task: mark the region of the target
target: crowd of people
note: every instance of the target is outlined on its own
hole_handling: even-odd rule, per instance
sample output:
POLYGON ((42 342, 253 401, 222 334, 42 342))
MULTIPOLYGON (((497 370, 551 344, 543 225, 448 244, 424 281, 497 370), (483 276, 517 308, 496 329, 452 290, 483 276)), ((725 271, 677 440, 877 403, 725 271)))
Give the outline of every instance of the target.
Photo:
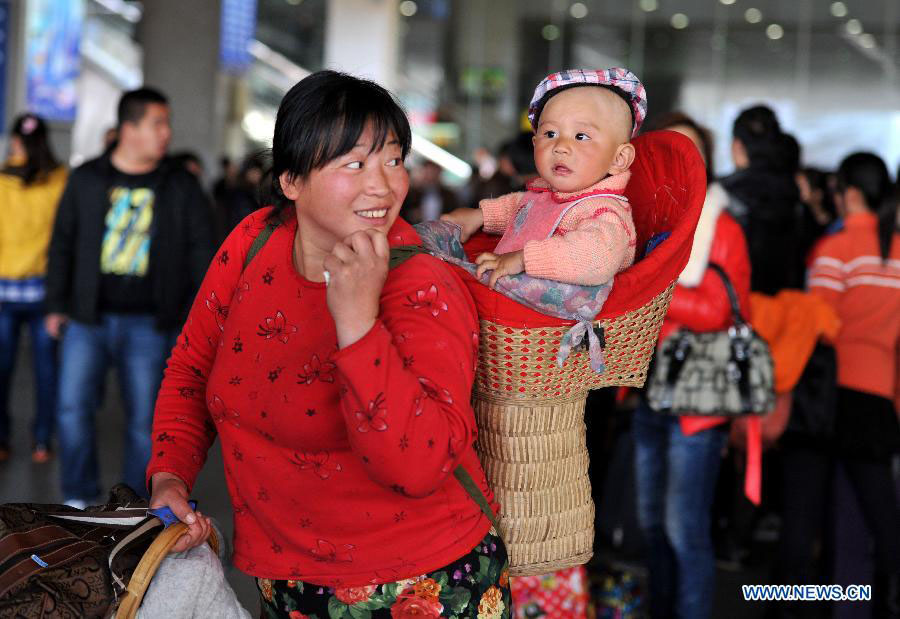
MULTIPOLYGON (((266 616, 328 615, 334 604, 414 612, 502 617, 513 603, 505 548, 486 512, 453 477, 464 468, 484 502, 497 509, 472 443, 477 429, 470 404, 479 317, 457 274, 443 263, 414 259, 388 268, 390 248, 416 243, 412 224, 492 204, 494 198, 533 189, 547 173, 530 131, 514 135, 493 157, 481 152, 468 185, 452 189, 435 162, 420 161, 406 174, 412 134, 405 114, 388 92, 369 81, 322 71, 300 82, 286 95, 277 115, 271 158, 252 155, 239 165, 223 157, 221 178, 205 189, 201 159, 188 151, 170 155, 169 101, 153 88, 124 93, 103 155, 69 171, 52 152, 46 122, 32 113, 20 115, 10 128, 8 157, 0 173, 0 462, 10 459, 10 386, 22 328, 27 324, 36 385, 31 460, 44 465, 59 451, 62 499, 77 508, 99 500, 98 452, 94 426, 109 368, 117 369, 126 417, 121 479, 159 505, 168 505, 190 528, 177 550, 200 544, 210 532, 208 516, 193 511, 186 501, 212 441, 221 440, 235 519, 235 565, 256 578, 266 616), (282 518, 312 494, 323 498, 299 519, 282 518)), ((833 170, 804 168, 801 145, 783 129, 772 109, 759 105, 740 112, 729 138, 735 171, 720 178, 713 166, 713 133, 682 112, 657 116, 648 129, 680 132, 695 144, 705 164, 708 185, 688 264, 680 276, 659 338, 683 329, 709 333, 729 328, 733 312, 720 269, 733 284, 742 316, 766 336, 765 319, 811 324, 804 341, 809 354, 794 354, 795 378, 776 381, 777 406, 762 422, 766 452, 761 506, 743 498, 747 441, 744 421, 660 414, 641 392, 630 393, 637 519, 649 576, 647 606, 652 617, 710 617, 714 598, 717 555, 742 561, 754 526, 774 514, 781 535, 771 582, 805 584, 833 581, 834 536, 830 494, 838 468, 846 475, 874 543, 874 611, 878 617, 900 617, 900 501, 893 465, 900 450, 900 241, 897 184, 881 157, 852 152, 833 170)), ((588 595, 581 571, 565 587, 564 596, 588 595)), ((772 607, 773 616, 795 617, 796 606, 772 607)), ((785 369, 772 338, 776 375, 785 369)))

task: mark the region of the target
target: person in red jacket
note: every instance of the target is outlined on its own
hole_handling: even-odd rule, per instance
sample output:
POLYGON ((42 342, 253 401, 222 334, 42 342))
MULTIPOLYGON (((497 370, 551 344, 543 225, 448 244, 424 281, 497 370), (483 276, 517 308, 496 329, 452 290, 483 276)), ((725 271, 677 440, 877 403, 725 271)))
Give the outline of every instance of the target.
POLYGON ((169 363, 156 406, 153 434, 155 450, 147 471, 154 507, 168 505, 189 529, 174 550, 201 544, 209 532, 208 518, 190 508, 186 500, 215 437, 220 439, 235 522, 234 565, 257 579, 263 616, 510 616, 507 551, 480 508, 453 474, 462 465, 489 503, 493 499, 473 446, 477 431, 470 398, 477 355, 478 322, 474 302, 452 267, 428 255, 416 255, 389 271, 389 248, 422 244, 412 227, 397 217, 410 183, 403 163, 412 142, 408 120, 391 95, 376 83, 324 70, 301 80, 284 96, 277 115, 273 144, 273 188, 279 204, 248 216, 226 239, 209 269, 169 363), (280 223, 248 264, 244 264, 252 243, 269 223, 280 223))
MULTIPOLYGON (((711 616, 714 593, 715 566, 710 524, 712 504, 723 448, 727 439, 726 425, 719 425, 697 432, 686 432, 684 426, 690 419, 655 412, 643 401, 636 410, 633 421, 638 512, 638 522, 645 538, 650 576, 649 598, 651 617, 688 617, 702 619, 711 616)), ((723 330, 732 324, 731 308, 722 279, 708 266, 712 263, 722 266, 734 285, 742 308, 749 308, 750 264, 746 241, 740 225, 725 210, 729 197, 719 183, 711 183, 708 188, 687 266, 680 276, 662 328, 661 340, 682 326, 698 332, 723 330)), ((710 132, 683 114, 673 114, 656 128, 676 130, 695 141, 707 165, 707 179, 712 179, 712 140, 710 132)))

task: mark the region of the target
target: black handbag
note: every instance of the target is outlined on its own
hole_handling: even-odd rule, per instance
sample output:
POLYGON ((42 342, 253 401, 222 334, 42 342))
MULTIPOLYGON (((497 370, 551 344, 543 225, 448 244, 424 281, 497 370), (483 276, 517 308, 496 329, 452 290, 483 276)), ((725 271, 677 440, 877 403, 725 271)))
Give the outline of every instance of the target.
POLYGON ((659 412, 677 415, 737 416, 751 414, 762 415, 772 410, 775 401, 773 364, 768 345, 741 316, 738 297, 730 280, 722 267, 710 262, 709 267, 717 273, 724 283, 731 307, 733 325, 724 331, 700 333, 685 329, 681 329, 665 340, 657 353, 648 383, 647 398, 650 407, 659 412))

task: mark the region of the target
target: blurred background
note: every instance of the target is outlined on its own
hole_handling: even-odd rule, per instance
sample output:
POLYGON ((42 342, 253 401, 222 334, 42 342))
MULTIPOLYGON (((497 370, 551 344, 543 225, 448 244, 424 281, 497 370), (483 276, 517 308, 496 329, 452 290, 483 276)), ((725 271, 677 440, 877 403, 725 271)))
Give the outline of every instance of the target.
MULTIPOLYGON (((879 154, 894 171, 900 158, 900 94, 898 76, 900 4, 894 0, 585 0, 402 0, 206 0, 202 2, 102 0, 14 0, 2 2, 6 119, 25 107, 53 122, 54 144, 74 165, 101 152, 103 131, 113 126, 118 94, 143 83, 160 88, 172 98, 175 149, 196 150, 207 173, 215 174, 221 154, 237 162, 247 153, 267 146, 281 94, 309 72, 330 67, 372 77, 395 92, 408 111, 417 135, 415 153, 438 162, 451 185, 464 182, 479 147, 493 151, 523 124, 523 114, 537 81, 551 71, 571 67, 627 66, 643 80, 649 92, 649 121, 673 109, 683 110, 720 136, 727 136, 737 112, 753 103, 766 103, 804 147, 803 165, 832 169, 847 152, 864 148, 879 154)), ((722 175, 732 170, 728 139, 716 140, 716 167, 722 175)))
MULTIPOLYGON (((411 221, 434 219, 442 212, 519 188, 534 172, 526 109, 536 84, 548 73, 568 68, 628 67, 644 81, 650 102, 647 126, 684 124, 664 119, 677 109, 712 130, 712 159, 717 177, 734 173, 732 130, 737 114, 753 105, 766 104, 803 149, 787 173, 790 217, 815 217, 815 235, 797 244, 798 263, 841 215, 832 199, 841 189, 833 173, 847 154, 862 150, 881 156, 894 180, 900 163, 900 0, 143 0, 0 0, 0 116, 6 129, 20 113, 29 112, 47 120, 53 149, 71 169, 103 153, 115 139, 116 106, 122 93, 146 84, 167 93, 172 113, 171 153, 198 177, 214 203, 212 215, 218 240, 261 203, 257 188, 267 169, 263 151, 270 146, 277 107, 286 90, 311 72, 328 67, 371 78, 393 91, 406 109, 414 130, 410 193, 403 215, 411 221)), ((597 617, 638 617, 647 613, 646 571, 637 526, 630 419, 637 400, 608 390, 592 393, 588 417, 594 495, 598 508, 596 558, 591 567, 591 597, 597 617)), ((725 456, 712 512, 717 569, 714 617, 763 617, 767 606, 741 602, 740 584, 775 582, 783 510, 782 466, 778 447, 767 454, 763 506, 753 509, 742 496, 741 451, 725 456)), ((829 484, 828 529, 814 552, 824 582, 871 582, 873 543, 846 477, 839 469, 829 484)), ((32 460, 22 448, 0 466, 0 501, 59 502, 58 459, 32 460)), ((27 423, 34 411, 28 346, 24 336, 9 399, 15 424, 10 444, 28 445, 27 423)), ((123 428, 121 400, 107 397, 98 426, 104 488, 115 484, 123 428)), ((217 446, 198 483, 196 496, 230 536, 231 511, 217 446)), ((808 608, 812 616, 875 617, 867 603, 808 608)), ((228 577, 245 606, 254 610, 258 594, 250 579, 231 569, 228 577)), ((893 480, 900 493, 900 458, 892 457, 893 480)))

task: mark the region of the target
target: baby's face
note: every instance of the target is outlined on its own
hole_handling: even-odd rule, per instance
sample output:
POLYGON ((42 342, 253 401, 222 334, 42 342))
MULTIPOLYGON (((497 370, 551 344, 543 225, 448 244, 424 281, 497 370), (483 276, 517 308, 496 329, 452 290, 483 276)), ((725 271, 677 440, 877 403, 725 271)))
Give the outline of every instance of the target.
POLYGON ((630 110, 624 100, 613 92, 599 87, 576 87, 562 92, 552 97, 543 108, 534 140, 534 154, 537 171, 556 191, 568 193, 588 188, 610 174, 626 171, 631 162, 632 157, 627 154, 632 124, 630 110))

